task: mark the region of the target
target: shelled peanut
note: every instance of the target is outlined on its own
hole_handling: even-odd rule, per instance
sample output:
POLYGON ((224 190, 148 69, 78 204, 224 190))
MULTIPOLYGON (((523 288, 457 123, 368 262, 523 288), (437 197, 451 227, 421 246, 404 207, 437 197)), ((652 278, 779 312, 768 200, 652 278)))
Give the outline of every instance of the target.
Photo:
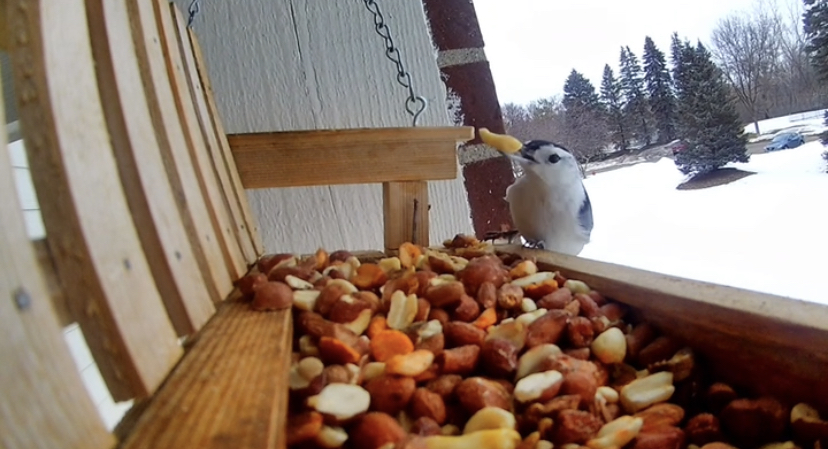
POLYGON ((828 425, 809 404, 785 405, 772 397, 745 397, 724 383, 709 381, 690 346, 660 333, 655 327, 637 318, 625 305, 606 298, 583 282, 538 267, 534 261, 500 253, 471 237, 459 235, 439 248, 423 248, 407 243, 400 246, 399 255, 364 264, 346 251, 320 251, 304 260, 287 253, 261 258, 257 271, 237 283, 254 310, 293 309, 295 336, 290 372, 287 441, 290 448, 429 449, 516 449, 585 448, 596 449, 724 448, 809 449, 828 442, 828 425))

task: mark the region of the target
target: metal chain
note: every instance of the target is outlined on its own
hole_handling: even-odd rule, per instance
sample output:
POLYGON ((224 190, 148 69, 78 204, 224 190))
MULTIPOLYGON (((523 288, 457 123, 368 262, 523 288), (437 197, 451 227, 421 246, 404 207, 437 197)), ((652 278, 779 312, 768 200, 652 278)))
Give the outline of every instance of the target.
POLYGON ((413 85, 410 74, 406 71, 402 63, 399 50, 396 46, 377 3, 373 0, 363 0, 366 7, 374 16, 375 28, 376 32, 385 40, 386 48, 386 57, 390 60, 395 63, 397 70, 397 82, 404 87, 408 89, 409 95, 405 101, 405 109, 409 114, 413 116, 413 126, 417 126, 418 118, 425 110, 428 104, 426 99, 422 96, 415 95, 413 85))
POLYGON ((195 17, 200 11, 200 0, 192 0, 188 8, 189 17, 187 27, 191 27, 195 17))

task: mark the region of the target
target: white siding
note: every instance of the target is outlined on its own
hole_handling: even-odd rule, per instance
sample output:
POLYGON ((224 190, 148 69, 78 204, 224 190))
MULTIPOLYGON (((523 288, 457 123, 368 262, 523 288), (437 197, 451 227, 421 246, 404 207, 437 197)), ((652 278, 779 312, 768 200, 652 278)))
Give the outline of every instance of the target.
MULTIPOLYGON (((374 30, 374 18, 361 1, 299 0, 249 0, 244 2, 204 1, 193 25, 204 51, 219 110, 228 133, 341 128, 411 126, 411 117, 403 110, 408 91, 397 83, 395 65, 385 57, 385 42, 374 30)), ((256 190, 247 192, 259 222, 266 251, 312 252, 321 245, 329 249, 381 249, 383 244, 381 185, 256 190)), ((445 87, 441 80, 420 0, 380 0, 378 2, 418 93, 429 100, 429 108, 420 118, 420 125, 443 126, 452 124, 447 110, 445 87)), ((466 193, 459 168, 457 180, 431 182, 429 190, 431 205, 431 241, 439 242, 459 232, 473 232, 466 193)), ((186 13, 190 0, 175 0, 178 6, 186 13)))

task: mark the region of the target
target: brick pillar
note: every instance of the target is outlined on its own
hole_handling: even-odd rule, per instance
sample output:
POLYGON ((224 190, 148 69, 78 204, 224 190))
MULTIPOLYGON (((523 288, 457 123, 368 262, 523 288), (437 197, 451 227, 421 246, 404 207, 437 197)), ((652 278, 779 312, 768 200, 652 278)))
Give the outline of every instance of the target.
MULTIPOLYGON (((503 118, 489 65, 484 52, 484 43, 472 0, 423 0, 427 18, 429 22, 433 41, 438 50, 438 65, 446 80, 447 88, 459 97, 465 126, 485 127, 496 133, 504 133, 503 118)), ((475 233, 479 239, 487 232, 513 228, 508 206, 504 199, 506 189, 514 180, 511 163, 499 153, 483 144, 477 134, 474 140, 465 143, 459 152, 475 233)))

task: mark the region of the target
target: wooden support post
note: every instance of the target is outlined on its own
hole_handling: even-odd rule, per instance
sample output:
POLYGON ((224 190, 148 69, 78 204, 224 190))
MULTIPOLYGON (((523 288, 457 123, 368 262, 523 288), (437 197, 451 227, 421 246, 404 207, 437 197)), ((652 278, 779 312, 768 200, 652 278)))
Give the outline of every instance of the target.
POLYGON ((423 246, 429 246, 429 219, 428 184, 424 181, 407 181, 405 182, 389 182, 383 183, 384 240, 386 250, 398 249, 402 243, 409 242, 423 246))
POLYGON ((7 0, 0 0, 0 50, 8 50, 10 47, 10 39, 9 26, 7 23, 7 0))
MULTIPOLYGON (((437 63, 446 84, 459 98, 463 106, 464 125, 476 128, 485 127, 496 133, 505 133, 505 127, 494 81, 484 49, 485 45, 473 2, 468 0, 422 0, 427 19, 430 24, 432 42, 438 51, 437 63)), ((471 212, 471 218, 477 237, 482 238, 488 231, 500 231, 514 228, 508 205, 504 198, 506 189, 514 182, 514 174, 510 161, 482 142, 478 135, 464 143, 458 153, 471 212)))

